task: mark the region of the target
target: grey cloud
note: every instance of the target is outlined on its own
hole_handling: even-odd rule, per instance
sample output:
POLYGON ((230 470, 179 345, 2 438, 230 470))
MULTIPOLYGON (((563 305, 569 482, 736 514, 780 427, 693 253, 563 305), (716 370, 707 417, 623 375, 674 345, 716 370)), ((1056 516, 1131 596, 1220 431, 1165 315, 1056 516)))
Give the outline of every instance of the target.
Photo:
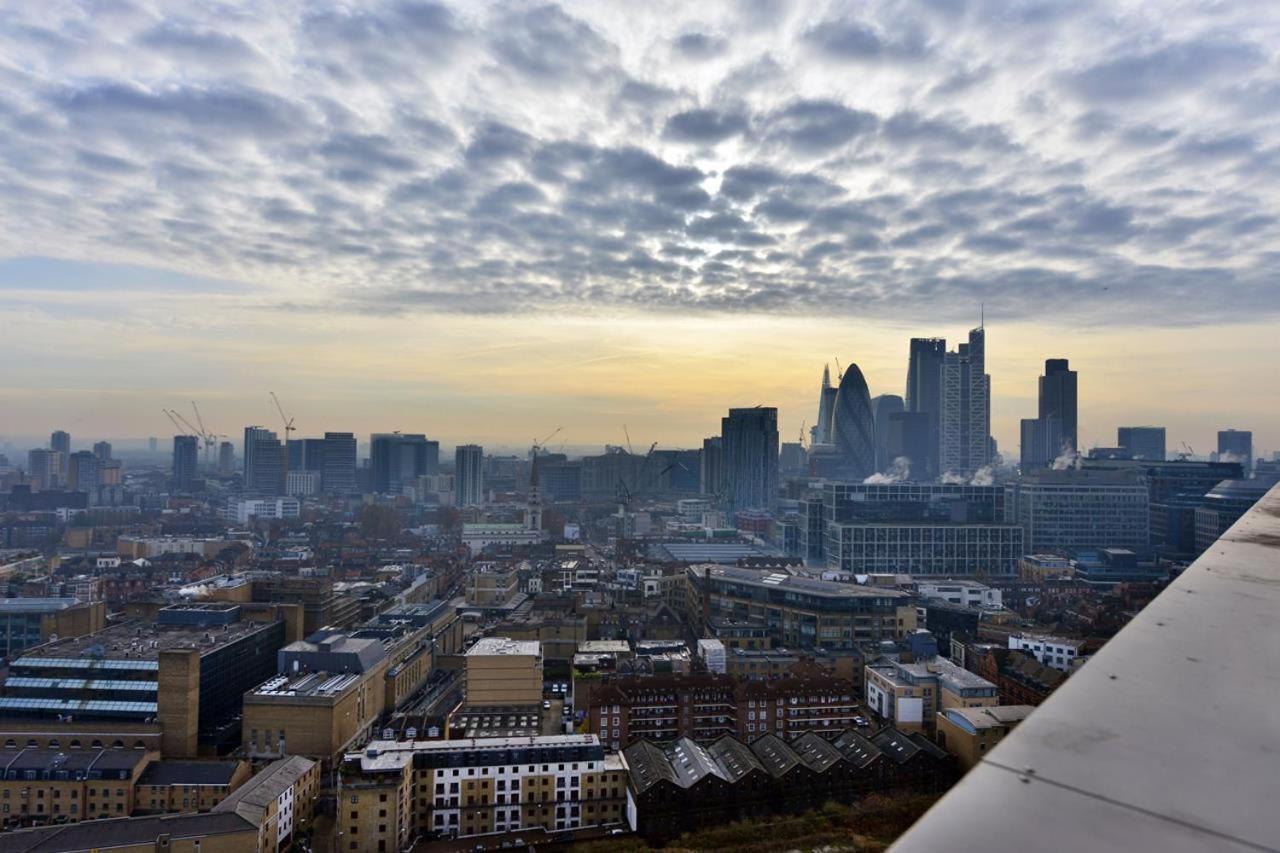
POLYGON ((1265 62, 1265 56, 1256 45, 1217 37, 1166 44, 1142 53, 1107 59, 1066 77, 1066 83, 1077 94, 1088 99, 1100 101, 1128 101, 1174 95, 1182 90, 1201 85, 1212 80, 1250 71, 1265 62))
POLYGON ((783 142, 802 153, 823 153, 843 145, 874 130, 879 122, 873 113, 853 109, 832 100, 803 100, 794 102, 775 111, 766 118, 767 133, 770 138, 783 142))
POLYGON ((550 81, 570 79, 573 75, 589 73, 613 59, 617 49, 587 23, 571 16, 555 5, 545 5, 515 14, 502 24, 493 40, 493 52, 507 65, 525 74, 550 81))
POLYGON ((701 32, 687 32, 675 38, 672 43, 674 50, 681 55, 689 59, 702 60, 713 58, 723 54, 727 48, 727 40, 719 36, 701 32))
POLYGON ((304 110, 287 99, 248 87, 202 88, 190 86, 175 86, 153 91, 118 83, 107 83, 62 92, 54 97, 54 104, 75 121, 90 121, 99 126, 110 126, 119 131, 132 132, 134 122, 167 122, 177 128, 269 139, 296 135, 304 131, 308 122, 304 110))
POLYGON ((671 116, 665 126, 664 135, 675 140, 698 143, 716 143, 741 134, 747 130, 748 124, 746 117, 740 113, 726 112, 703 108, 685 111, 671 116))
POLYGON ((918 30, 910 29, 900 35, 887 35, 864 23, 851 20, 841 19, 821 22, 805 32, 804 39, 830 57, 842 60, 866 61, 887 59, 900 60, 917 60, 923 58, 929 51, 924 35, 918 30))
POLYGON ((138 44, 164 53, 177 59, 188 61, 211 62, 227 65, 242 63, 252 64, 260 62, 263 58, 259 51, 237 35, 220 32, 214 29, 187 26, 174 22, 165 22, 141 34, 137 39, 138 44))

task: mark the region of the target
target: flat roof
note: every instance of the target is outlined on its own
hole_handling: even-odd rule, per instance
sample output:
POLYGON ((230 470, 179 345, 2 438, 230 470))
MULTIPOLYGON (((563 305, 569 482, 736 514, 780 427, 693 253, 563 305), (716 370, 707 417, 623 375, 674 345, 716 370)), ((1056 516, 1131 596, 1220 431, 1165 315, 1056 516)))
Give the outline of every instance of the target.
POLYGON ((863 586, 789 574, 780 570, 768 569, 755 569, 715 564, 702 564, 688 567, 688 571, 703 577, 709 576, 732 582, 764 587, 782 588, 791 591, 829 597, 891 598, 910 599, 909 593, 887 588, 863 586))
POLYGON ((943 712, 946 716, 961 719, 974 729, 985 729, 1006 726, 1020 722, 1034 710, 1034 706, 1022 705, 1007 705, 965 708, 946 708, 943 712))
POLYGON ((138 781, 138 785, 164 786, 179 785, 190 785, 223 786, 228 785, 240 766, 240 761, 195 761, 161 760, 150 763, 144 770, 138 781))
POLYGON ((539 641, 533 640, 518 640, 502 637, 487 637, 479 640, 466 652, 466 657, 497 656, 541 656, 541 645, 539 641))
POLYGON ((179 649, 196 649, 204 653, 220 648, 258 632, 267 630, 275 623, 239 621, 224 625, 205 626, 201 625, 162 624, 138 618, 109 626, 93 634, 61 639, 32 648, 15 661, 14 665, 52 665, 57 662, 69 666, 90 666, 95 660, 157 662, 161 651, 179 649))
POLYGON ((276 675, 252 690, 249 695, 260 697, 310 697, 327 698, 339 696, 351 688, 361 680, 363 673, 332 673, 321 671, 297 674, 276 675))

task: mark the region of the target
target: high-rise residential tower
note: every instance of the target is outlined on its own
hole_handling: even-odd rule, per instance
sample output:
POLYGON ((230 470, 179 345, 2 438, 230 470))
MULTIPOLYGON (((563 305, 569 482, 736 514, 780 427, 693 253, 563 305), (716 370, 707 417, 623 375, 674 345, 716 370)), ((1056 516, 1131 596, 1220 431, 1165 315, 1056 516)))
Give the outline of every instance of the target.
POLYGON ((868 386, 857 364, 849 363, 840 380, 833 419, 833 441, 843 460, 844 476, 855 479, 863 479, 876 471, 875 421, 872 411, 868 386))
POLYGON ((966 476, 991 463, 992 443, 990 432, 990 377, 985 371, 985 329, 980 327, 970 331, 967 343, 959 344, 955 352, 946 352, 943 364, 941 390, 942 396, 939 451, 940 472, 966 476))
POLYGON ((219 444, 218 459, 218 473, 225 475, 230 474, 234 469, 234 457, 235 459, 234 445, 229 441, 224 441, 219 444))
POLYGON ((703 495, 721 496, 726 492, 726 488, 723 463, 723 444, 721 436, 715 436, 704 439, 701 452, 700 463, 700 490, 703 495))
POLYGON ((758 509, 772 509, 776 503, 778 485, 779 439, 777 427, 777 409, 772 407, 730 409, 727 417, 721 418, 724 473, 727 489, 722 499, 733 510, 758 509))
POLYGON ((99 462, 107 462, 112 460, 112 446, 110 442, 106 441, 99 441, 94 443, 92 452, 99 462))
POLYGON ((192 435, 179 435, 173 437, 172 484, 174 491, 190 491, 196 483, 199 447, 199 437, 192 435))
POLYGON ((321 489, 328 494, 342 495, 351 494, 357 490, 357 443, 354 434, 347 432, 325 432, 324 437, 325 446, 321 482, 321 489))
POLYGON ((1167 452, 1165 427, 1145 426, 1134 426, 1130 427, 1117 427, 1117 445, 1129 453, 1130 458, 1151 461, 1165 461, 1167 452))
POLYGON ((930 479, 939 475, 938 462, 942 400, 942 376, 946 353, 946 339, 936 338, 913 338, 910 342, 910 350, 904 406, 906 412, 925 415, 923 428, 917 420, 910 427, 912 434, 922 428, 927 431, 927 455, 923 458, 913 460, 913 469, 920 479, 930 479))
POLYGON ((41 491, 53 489, 58 485, 57 479, 59 452, 47 449, 33 449, 29 451, 26 474, 29 482, 36 490, 41 491))
POLYGON ((1077 372, 1069 368, 1068 359, 1046 359, 1045 372, 1039 381, 1039 418, 1044 421, 1055 417, 1060 425, 1061 445, 1051 458, 1064 451, 1075 453, 1079 448, 1078 439, 1077 372))
POLYGON ((77 491, 92 494, 96 492, 99 481, 99 459, 90 451, 79 451, 71 454, 68 458, 67 488, 71 491, 77 491))
POLYGON ((71 438, 68 432, 61 430, 57 430, 52 433, 50 439, 50 449, 62 453, 64 459, 70 456, 71 450, 70 451, 71 438))
POLYGON ((456 502, 458 506, 477 506, 484 503, 484 453, 481 445, 459 445, 455 450, 455 482, 456 502))
POLYGON ((259 427, 245 427, 243 449, 244 492, 249 495, 264 496, 279 496, 285 494, 285 450, 275 432, 259 427))

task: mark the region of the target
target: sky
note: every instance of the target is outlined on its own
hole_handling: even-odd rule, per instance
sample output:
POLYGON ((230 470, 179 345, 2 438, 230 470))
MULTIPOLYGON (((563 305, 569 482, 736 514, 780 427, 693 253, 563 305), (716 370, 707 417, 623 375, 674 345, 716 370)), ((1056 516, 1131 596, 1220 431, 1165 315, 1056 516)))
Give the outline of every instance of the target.
POLYGON ((171 434, 161 409, 198 403, 212 431, 237 436, 247 423, 279 424, 267 391, 276 390, 303 433, 420 430, 442 441, 524 447, 560 426, 570 448, 626 443, 695 446, 729 406, 778 405, 784 441, 813 421, 823 363, 859 363, 874 393, 902 393, 909 337, 944 336, 954 343, 985 313, 996 440, 1014 453, 1018 418, 1034 416, 1036 379, 1046 357, 1068 357, 1080 374, 1081 443, 1113 445, 1116 425, 1158 423, 1203 454, 1221 427, 1253 428, 1258 447, 1280 447, 1280 279, 1280 65, 1280 7, 1248 2, 1023 2, 1004 0, 830 3, 729 3, 125 2, 49 2, 0 5, 0 434, 16 441, 67 426, 78 440, 171 434))

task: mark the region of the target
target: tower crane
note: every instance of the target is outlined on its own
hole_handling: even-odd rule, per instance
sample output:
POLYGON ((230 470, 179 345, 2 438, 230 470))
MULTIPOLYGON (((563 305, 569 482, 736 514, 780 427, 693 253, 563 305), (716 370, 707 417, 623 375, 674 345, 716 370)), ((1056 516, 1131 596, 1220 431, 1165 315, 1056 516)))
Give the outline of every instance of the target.
POLYGON ((548 435, 540 441, 536 440, 532 444, 530 452, 530 458, 536 457, 541 452, 545 450, 548 442, 562 431, 563 427, 559 426, 548 435))
POLYGON ((191 404, 196 418, 196 422, 199 427, 199 434, 203 441, 205 461, 206 466, 212 466, 213 455, 217 442, 216 436, 208 431, 204 424, 196 402, 192 399, 191 404))
POLYGON ((843 371, 838 359, 838 357, 833 357, 837 366, 837 385, 838 385, 843 375, 843 371))
POLYGON ((162 408, 162 411, 175 427, 179 434, 186 435, 186 427, 176 418, 171 410, 162 408))
POLYGON ((289 463, 289 450, 290 434, 295 431, 294 422, 294 418, 287 416, 277 396, 274 391, 270 391, 269 394, 275 405, 283 423, 284 434, 283 453, 283 463, 284 477, 287 491, 288 485, 289 463))

